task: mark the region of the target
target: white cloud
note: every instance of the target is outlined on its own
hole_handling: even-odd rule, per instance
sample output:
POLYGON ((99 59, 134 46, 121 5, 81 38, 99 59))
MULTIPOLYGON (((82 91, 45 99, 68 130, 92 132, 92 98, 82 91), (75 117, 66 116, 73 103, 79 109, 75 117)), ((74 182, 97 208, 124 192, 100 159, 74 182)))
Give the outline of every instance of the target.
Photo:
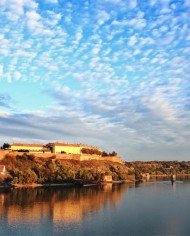
POLYGON ((96 54, 95 55, 99 53, 100 49, 99 47, 96 47, 92 49, 92 54, 96 54))
POLYGON ((0 5, 5 7, 3 8, 7 9, 6 10, 5 14, 8 19, 13 22, 17 22, 19 19, 19 18, 24 16, 24 8, 36 9, 38 5, 35 1, 31 0, 4 0, 6 1, 1 1, 0 5))
POLYGON ((3 67, 4 66, 0 65, 0 77, 4 76, 3 75, 3 67))
POLYGON ((160 60, 157 58, 153 58, 151 61, 152 64, 154 64, 158 62, 160 60))
POLYGON ((5 75, 5 76, 7 80, 8 83, 12 83, 12 80, 11 75, 12 74, 8 73, 6 74, 5 75))
POLYGON ((141 54, 141 50, 138 48, 134 50, 136 51, 133 52, 133 55, 137 55, 141 54))
POLYGON ((9 13, 9 17, 10 19, 12 18, 16 20, 18 19, 16 18, 20 18, 18 17, 24 14, 23 4, 23 0, 18 1, 16 0, 9 0, 7 4, 8 7, 10 11, 9 13))
POLYGON ((165 121, 178 123, 178 111, 164 96, 162 92, 157 89, 157 91, 151 96, 150 97, 145 103, 147 106, 156 116, 161 118, 165 120, 165 121))
POLYGON ((166 14, 172 12, 170 11, 172 10, 167 7, 163 7, 160 12, 162 14, 166 14))
POLYGON ((35 30, 39 28, 42 28, 42 24, 39 22, 41 18, 40 16, 36 11, 32 10, 33 11, 28 11, 26 14, 27 26, 28 24, 28 26, 31 31, 35 30))
POLYGON ((137 7, 137 0, 129 0, 129 8, 131 8, 132 9, 137 7))
POLYGON ((38 3, 35 2, 37 1, 31 0, 24 0, 24 6, 29 9, 37 9, 38 7, 38 3))
POLYGON ((150 0, 150 5, 153 6, 157 4, 157 0, 150 0))
POLYGON ((184 6, 186 7, 190 7, 190 0, 184 0, 184 6))
POLYGON ((100 11, 99 11, 97 15, 98 23, 100 25, 104 24, 104 23, 110 19, 110 16, 106 11, 102 10, 100 11))
POLYGON ((127 71, 132 72, 130 71, 134 71, 134 68, 131 66, 128 65, 125 67, 127 71))
POLYGON ((140 45, 142 46, 146 45, 146 46, 150 45, 155 44, 155 42, 153 38, 149 37, 141 37, 140 40, 140 45))
POLYGON ((21 73, 17 71, 16 72, 15 70, 14 75, 15 80, 19 80, 21 77, 21 73))
POLYGON ((161 32, 165 32, 168 31, 168 26, 166 25, 162 25, 164 26, 161 26, 160 30, 161 32))
POLYGON ((0 117, 5 118, 9 117, 10 115, 10 113, 4 111, 0 111, 0 117))
POLYGON ((62 15, 61 14, 57 14, 52 11, 47 11, 48 15, 49 16, 45 19, 44 20, 44 24, 46 24, 48 26, 53 27, 57 25, 61 19, 62 15))
POLYGON ((130 47, 134 46, 137 42, 138 41, 136 35, 135 35, 131 36, 131 37, 128 42, 128 46, 130 47))
POLYGON ((139 30, 144 28, 147 24, 145 19, 143 18, 134 18, 130 20, 129 19, 128 25, 135 28, 135 29, 139 29, 139 30))
POLYGON ((76 37, 77 42, 78 42, 82 39, 83 35, 83 31, 82 28, 80 28, 77 30, 76 37))

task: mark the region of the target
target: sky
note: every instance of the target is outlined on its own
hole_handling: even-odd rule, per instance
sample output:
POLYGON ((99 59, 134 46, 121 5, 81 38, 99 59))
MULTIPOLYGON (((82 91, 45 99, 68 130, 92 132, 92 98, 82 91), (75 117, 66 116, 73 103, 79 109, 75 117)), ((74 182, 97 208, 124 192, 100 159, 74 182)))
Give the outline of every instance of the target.
POLYGON ((190 0, 44 0, 0 0, 0 144, 7 142, 11 144, 16 142, 29 143, 41 143, 45 144, 50 141, 57 141, 69 143, 80 143, 97 146, 108 152, 115 151, 126 161, 143 160, 190 160, 190 16, 190 0))

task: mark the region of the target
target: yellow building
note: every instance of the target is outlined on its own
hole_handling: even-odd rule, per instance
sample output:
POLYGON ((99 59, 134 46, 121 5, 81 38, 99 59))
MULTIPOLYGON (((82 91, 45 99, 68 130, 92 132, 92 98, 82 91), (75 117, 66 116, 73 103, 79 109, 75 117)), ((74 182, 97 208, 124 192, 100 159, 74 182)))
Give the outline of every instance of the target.
POLYGON ((84 148, 89 149, 96 149, 100 151, 100 149, 95 147, 85 145, 81 144, 70 144, 55 142, 57 143, 49 143, 45 146, 50 148, 52 153, 60 153, 75 154, 79 154, 83 153, 80 151, 84 148))
POLYGON ((43 147, 43 145, 41 144, 26 144, 16 143, 11 145, 11 150, 14 151, 24 150, 33 151, 42 151, 43 147))
POLYGON ((54 143, 49 143, 46 145, 45 146, 41 144, 26 144, 16 143, 11 145, 11 150, 14 151, 19 151, 23 150, 24 151, 28 151, 34 153, 48 153, 50 152, 56 154, 64 153, 69 154, 82 154, 82 149, 88 149, 95 150, 101 152, 101 149, 96 147, 86 145, 82 144, 71 144, 56 142, 54 143))

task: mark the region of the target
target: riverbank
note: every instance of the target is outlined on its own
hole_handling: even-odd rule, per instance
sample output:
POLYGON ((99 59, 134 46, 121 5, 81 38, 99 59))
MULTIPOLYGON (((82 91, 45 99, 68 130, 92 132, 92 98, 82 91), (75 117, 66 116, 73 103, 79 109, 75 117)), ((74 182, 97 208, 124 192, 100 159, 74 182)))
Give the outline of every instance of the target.
MULTIPOLYGON (((66 183, 54 183, 38 184, 34 183, 30 184, 13 184, 13 187, 16 188, 28 188, 45 187, 53 187, 57 186, 60 187, 58 186, 62 187, 60 186, 67 187, 75 187, 76 185, 74 183, 70 182, 66 183)), ((94 186, 110 184, 111 182, 111 184, 115 184, 130 183, 128 184, 134 183, 134 181, 128 180, 121 180, 119 181, 112 181, 108 182, 102 181, 99 183, 91 185, 94 186)), ((90 184, 89 185, 90 187, 90 184)))

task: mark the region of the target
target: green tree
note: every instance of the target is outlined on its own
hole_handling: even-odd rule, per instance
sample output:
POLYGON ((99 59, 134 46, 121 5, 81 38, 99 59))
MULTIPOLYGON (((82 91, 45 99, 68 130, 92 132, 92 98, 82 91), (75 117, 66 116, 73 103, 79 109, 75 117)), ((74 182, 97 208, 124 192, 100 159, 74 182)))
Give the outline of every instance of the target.
POLYGON ((117 153, 114 151, 113 150, 111 154, 110 152, 110 156, 117 156, 117 153))
POLYGON ((10 144, 6 143, 4 143, 2 147, 4 149, 8 149, 12 146, 10 144))

